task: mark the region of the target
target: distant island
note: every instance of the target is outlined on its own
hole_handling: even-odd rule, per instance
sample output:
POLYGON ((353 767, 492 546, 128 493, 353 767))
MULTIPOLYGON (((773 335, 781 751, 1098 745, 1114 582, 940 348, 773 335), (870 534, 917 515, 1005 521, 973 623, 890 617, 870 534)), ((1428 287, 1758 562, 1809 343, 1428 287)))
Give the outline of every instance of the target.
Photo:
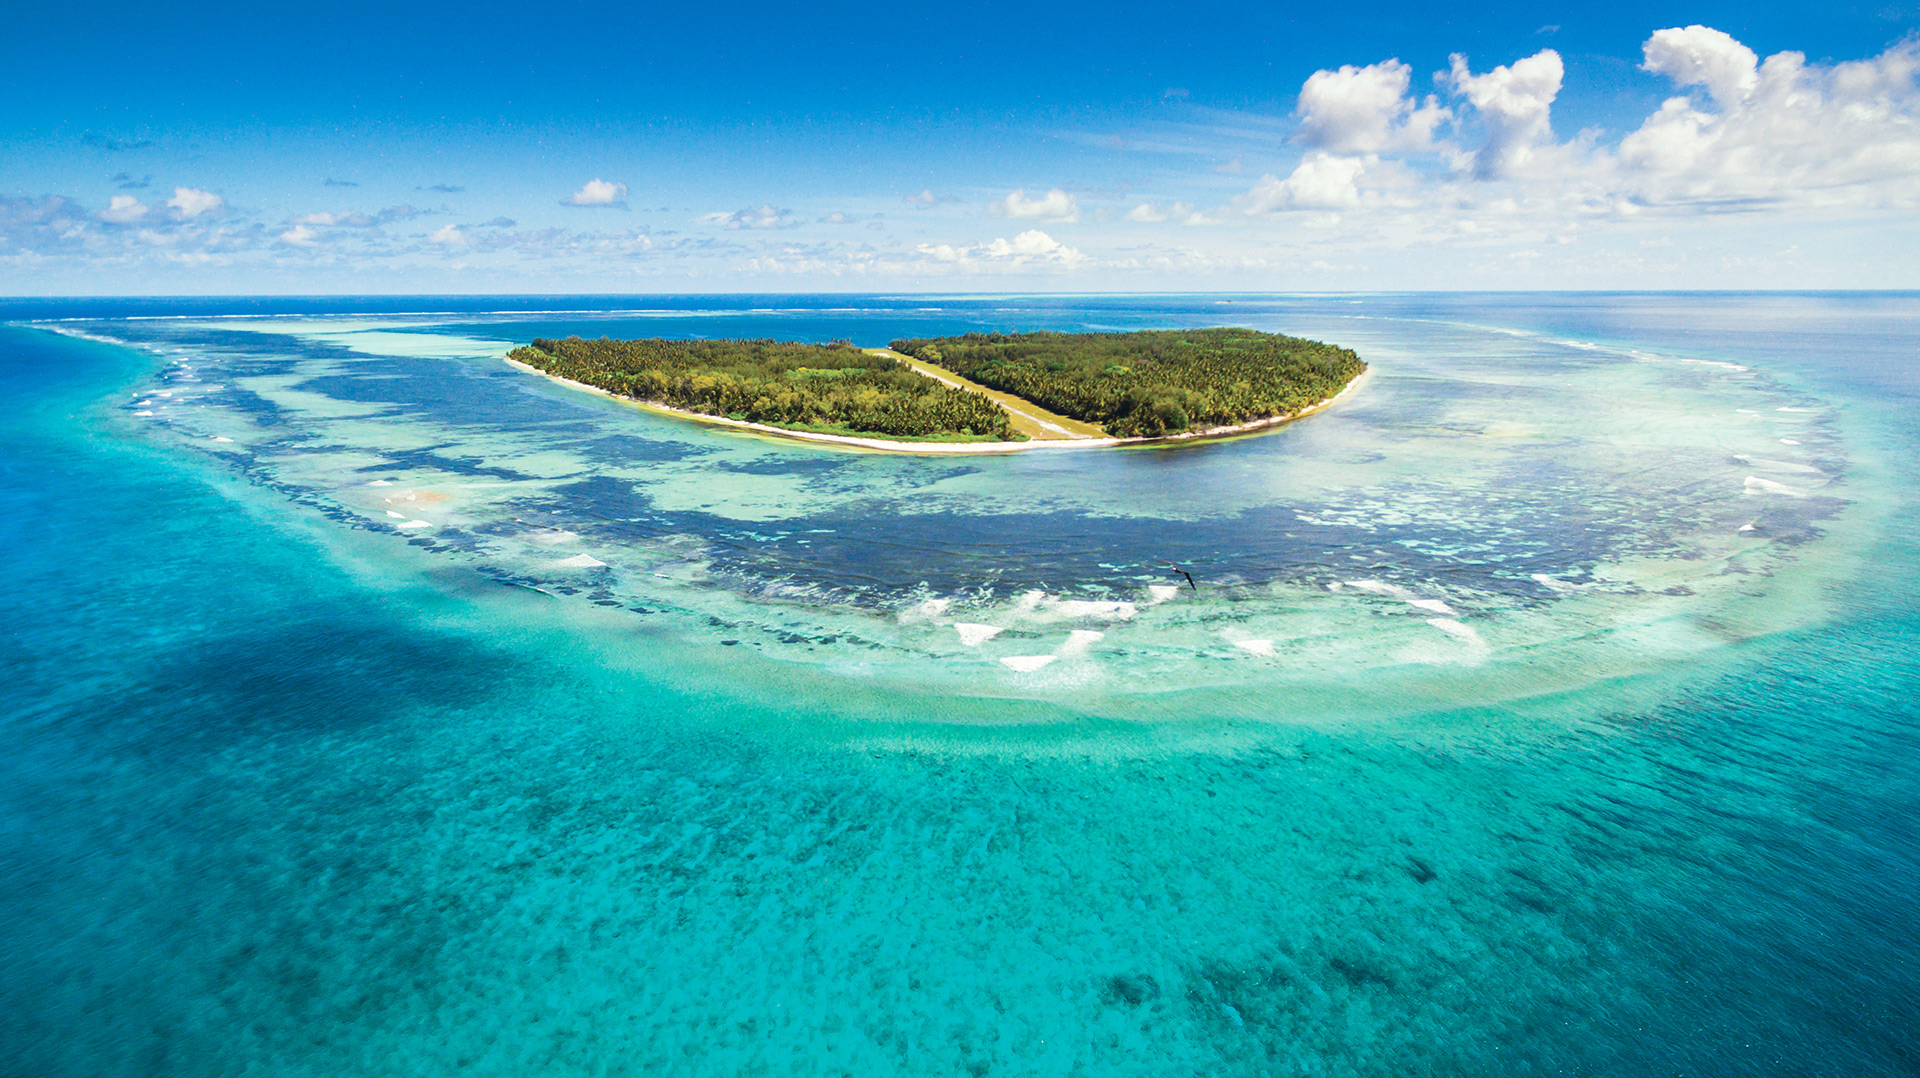
POLYGON ((896 340, 889 349, 861 349, 848 342, 805 344, 769 340, 537 339, 508 353, 509 361, 557 379, 692 417, 805 438, 923 452, 998 452, 1047 445, 1108 445, 1236 433, 1285 421, 1323 406, 1348 388, 1367 366, 1349 349, 1282 335, 1232 328, 1117 333, 971 333, 963 336, 896 340))

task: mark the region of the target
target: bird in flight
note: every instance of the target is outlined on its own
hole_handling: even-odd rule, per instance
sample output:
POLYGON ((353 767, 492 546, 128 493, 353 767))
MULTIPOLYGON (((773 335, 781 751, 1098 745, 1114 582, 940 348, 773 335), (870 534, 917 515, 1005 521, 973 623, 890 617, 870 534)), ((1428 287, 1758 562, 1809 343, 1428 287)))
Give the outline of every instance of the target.
POLYGON ((1177 572, 1184 577, 1192 589, 1197 592, 1197 586, 1191 573, 1184 568, 1170 561, 1162 560, 1160 564, 1170 568, 1177 572))

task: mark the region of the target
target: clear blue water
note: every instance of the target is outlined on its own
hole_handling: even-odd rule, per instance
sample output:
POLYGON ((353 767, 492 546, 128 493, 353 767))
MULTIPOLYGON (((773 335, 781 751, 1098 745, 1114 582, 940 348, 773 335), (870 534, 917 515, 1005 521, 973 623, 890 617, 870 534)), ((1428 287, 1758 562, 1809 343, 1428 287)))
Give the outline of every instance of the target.
POLYGON ((0 316, 0 585, 9 625, 0 678, 0 1071, 11 1074, 1907 1074, 1920 1070, 1919 704, 1920 296, 775 297, 4 302, 0 316), (1244 323, 1349 343, 1374 365, 1366 386, 1330 413, 1261 437, 1182 449, 953 460, 847 453, 689 426, 535 380, 498 362, 509 341, 559 332, 885 339, 974 328, 1108 327, 1244 323), (1203 586, 1171 592, 1163 558, 1191 566, 1203 586))

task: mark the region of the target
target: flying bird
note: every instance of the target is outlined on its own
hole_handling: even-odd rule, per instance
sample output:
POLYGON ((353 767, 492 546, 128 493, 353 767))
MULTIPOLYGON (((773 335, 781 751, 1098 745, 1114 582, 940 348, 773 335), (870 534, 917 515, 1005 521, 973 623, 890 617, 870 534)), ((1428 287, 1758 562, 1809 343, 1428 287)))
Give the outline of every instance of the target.
POLYGON ((1189 571, 1182 567, 1170 561, 1162 561, 1159 563, 1170 568, 1182 575, 1189 584, 1192 589, 1197 592, 1197 584, 1189 571))

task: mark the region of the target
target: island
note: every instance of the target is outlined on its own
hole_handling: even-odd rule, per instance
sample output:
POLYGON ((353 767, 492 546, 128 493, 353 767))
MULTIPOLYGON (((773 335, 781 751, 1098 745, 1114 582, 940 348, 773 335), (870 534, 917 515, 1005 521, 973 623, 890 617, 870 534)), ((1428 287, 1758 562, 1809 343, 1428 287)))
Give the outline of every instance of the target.
POLYGON ((538 339, 509 353, 509 358, 553 376, 632 399, 686 412, 805 433, 851 436, 878 435, 894 440, 1007 441, 1014 437, 1007 412, 990 399, 924 376, 893 356, 864 351, 846 342, 810 344, 765 340, 538 339))
POLYGON ((1241 433, 1286 421, 1322 408, 1354 385, 1367 367, 1351 349, 1251 329, 1212 328, 1111 333, 971 333, 960 336, 895 340, 888 349, 860 348, 846 341, 814 344, 767 340, 537 339, 508 353, 509 363, 570 384, 692 418, 806 439, 913 452, 1005 452, 1028 448, 1136 444, 1241 433))
POLYGON ((958 337, 895 340, 890 349, 1018 397, 1060 415, 1098 425, 1116 439, 1149 439, 1291 417, 1340 393, 1367 367, 1353 351, 1309 340, 1239 328, 1110 333, 971 333, 958 337))

